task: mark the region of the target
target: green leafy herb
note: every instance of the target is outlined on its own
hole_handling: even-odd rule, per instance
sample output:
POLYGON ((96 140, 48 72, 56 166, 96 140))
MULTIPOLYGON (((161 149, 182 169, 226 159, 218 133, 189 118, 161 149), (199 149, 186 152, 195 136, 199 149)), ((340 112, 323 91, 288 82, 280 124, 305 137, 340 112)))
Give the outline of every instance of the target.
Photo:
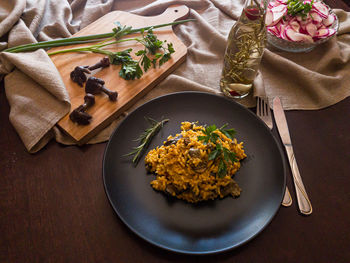
POLYGON ((140 61, 141 65, 142 65, 145 72, 151 67, 151 63, 155 69, 158 59, 159 61, 159 66, 161 66, 170 59, 172 53, 176 52, 175 51, 172 43, 167 43, 167 47, 164 46, 167 40, 163 41, 159 40, 156 35, 153 34, 153 29, 148 29, 146 36, 142 30, 141 32, 142 38, 137 41, 145 46, 145 50, 139 50, 136 54, 137 56, 141 56, 140 61), (153 55, 153 59, 147 56, 148 53, 153 55), (164 53, 157 53, 160 49, 164 53))
MULTIPOLYGON (((108 42, 109 40, 85 47, 60 50, 49 53, 49 55, 71 52, 90 52, 108 55, 111 63, 115 65, 121 65, 121 68, 119 72, 119 76, 126 80, 140 79, 145 71, 146 73, 152 64, 155 69, 158 61, 160 67, 171 58, 171 54, 175 52, 172 43, 167 43, 158 39, 156 35, 153 34, 152 28, 149 28, 147 32, 141 29, 141 37, 135 38, 124 39, 117 41, 108 42), (139 60, 134 60, 131 56, 131 48, 117 52, 113 52, 102 48, 103 47, 114 44, 128 41, 136 41, 140 43, 144 46, 144 50, 139 50, 134 54, 139 57, 139 60)), ((119 23, 118 26, 115 30, 116 36, 120 37, 129 33, 132 27, 122 27, 119 23)))
POLYGON ((224 177, 227 173, 227 163, 233 163, 237 161, 235 153, 231 151, 222 145, 220 137, 215 131, 219 131, 223 133, 228 138, 232 139, 235 133, 235 129, 226 129, 227 123, 218 129, 215 125, 211 125, 206 127, 201 131, 206 135, 202 136, 198 136, 198 140, 203 141, 204 144, 213 143, 215 146, 214 150, 210 151, 208 159, 211 160, 219 160, 219 163, 217 175, 220 178, 224 177))
POLYGON ((129 156, 134 155, 132 162, 136 165, 140 159, 145 150, 148 146, 154 136, 158 133, 165 123, 169 121, 169 119, 164 119, 159 122, 151 118, 146 118, 146 120, 148 120, 151 125, 151 126, 144 131, 139 137, 139 138, 135 140, 140 142, 139 146, 133 148, 133 151, 125 155, 125 156, 129 156))
POLYGON ((287 3, 288 15, 294 16, 298 15, 302 17, 303 18, 305 18, 312 8, 313 2, 314 2, 313 0, 310 2, 305 2, 298 0, 288 0, 287 3))
POLYGON ((232 140, 236 132, 235 131, 233 128, 229 129, 223 129, 227 127, 227 124, 223 125, 220 129, 219 127, 220 132, 222 132, 226 136, 232 140))

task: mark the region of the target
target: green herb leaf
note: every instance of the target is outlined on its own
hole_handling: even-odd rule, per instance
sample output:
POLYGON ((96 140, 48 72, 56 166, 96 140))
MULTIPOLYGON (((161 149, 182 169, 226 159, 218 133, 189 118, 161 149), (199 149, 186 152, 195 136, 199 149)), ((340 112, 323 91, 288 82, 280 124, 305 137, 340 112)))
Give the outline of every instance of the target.
POLYGON ((146 50, 140 50, 135 53, 136 56, 140 56, 146 54, 146 50))
POLYGON ((204 143, 208 143, 209 141, 209 137, 207 136, 199 136, 196 138, 200 141, 204 141, 204 143))
POLYGON ((223 178, 227 173, 227 167, 224 161, 221 159, 219 164, 218 171, 218 176, 219 178, 223 178))
POLYGON ((160 60, 159 61, 159 66, 161 66, 171 58, 171 54, 169 53, 164 53, 160 60))
POLYGON ((235 134, 235 130, 233 128, 231 129, 224 129, 226 128, 228 124, 227 123, 225 124, 221 127, 219 128, 220 132, 221 132, 227 137, 231 139, 233 139, 233 138, 235 134))
POLYGON ((215 150, 211 151, 209 155, 209 159, 208 157, 209 160, 213 160, 217 158, 218 156, 219 154, 220 156, 220 150, 219 152, 216 148, 215 150))
POLYGON ((230 152, 227 148, 223 148, 223 150, 224 160, 228 163, 230 161, 229 152, 230 152))
POLYGON ((126 49, 126 50, 118 52, 109 52, 107 53, 109 57, 110 61, 111 64, 118 65, 123 64, 128 62, 133 61, 133 60, 130 55, 130 52, 133 50, 131 49, 126 49))
POLYGON ((175 52, 174 47, 173 49, 173 44, 172 43, 168 43, 167 45, 169 53, 171 54, 175 52))
POLYGON ((234 137, 235 133, 236 133, 234 129, 223 129, 225 130, 220 130, 224 135, 232 140, 234 137))
POLYGON ((229 157, 232 163, 237 162, 236 154, 233 152, 229 151, 229 157))
POLYGON ((209 136, 209 137, 212 142, 216 142, 219 138, 219 135, 216 133, 212 132, 209 136))
POLYGON ((149 69, 151 65, 151 60, 145 55, 144 55, 141 61, 141 65, 143 66, 145 72, 147 72, 148 68, 149 69))
POLYGON ((215 124, 213 125, 207 126, 205 129, 204 133, 208 135, 209 135, 218 128, 216 126, 215 124))
POLYGON ((214 131, 218 130, 227 136, 228 138, 232 139, 235 133, 235 129, 223 129, 228 125, 226 124, 219 128, 215 125, 206 126, 202 131, 205 135, 197 137, 199 141, 203 141, 203 144, 211 143, 215 144, 215 149, 209 152, 208 159, 213 160, 219 159, 219 166, 217 176, 221 178, 227 174, 227 164, 231 162, 234 163, 236 160, 236 154, 228 149, 222 145, 220 136, 214 131))
POLYGON ((303 18, 305 18, 312 8, 313 3, 314 1, 304 3, 304 2, 297 0, 288 0, 287 3, 288 15, 294 16, 298 15, 302 17, 303 18))

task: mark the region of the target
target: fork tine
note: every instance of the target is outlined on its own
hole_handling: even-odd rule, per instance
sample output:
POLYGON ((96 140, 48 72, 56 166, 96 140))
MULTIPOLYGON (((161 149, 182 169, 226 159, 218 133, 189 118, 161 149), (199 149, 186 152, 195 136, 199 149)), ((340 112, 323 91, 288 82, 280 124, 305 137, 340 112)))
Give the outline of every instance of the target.
POLYGON ((257 97, 257 109, 256 113, 265 123, 271 130, 273 126, 271 115, 271 114, 269 106, 267 99, 262 99, 264 98, 257 97))
POLYGON ((265 115, 267 115, 268 116, 270 111, 269 110, 269 106, 266 100, 264 100, 265 115))

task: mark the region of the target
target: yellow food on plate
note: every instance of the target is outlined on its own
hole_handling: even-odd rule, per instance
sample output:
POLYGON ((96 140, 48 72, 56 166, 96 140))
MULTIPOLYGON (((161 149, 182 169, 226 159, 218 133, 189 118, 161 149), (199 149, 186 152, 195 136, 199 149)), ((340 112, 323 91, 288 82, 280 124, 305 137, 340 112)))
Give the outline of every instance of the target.
POLYGON ((236 197, 240 196, 241 189, 232 177, 239 169, 241 165, 240 161, 246 157, 243 147, 243 142, 238 143, 234 137, 233 139, 234 130, 230 129, 218 128, 214 125, 208 126, 201 126, 194 123, 186 122, 182 122, 181 128, 181 132, 173 136, 169 136, 162 146, 156 148, 149 151, 145 158, 146 169, 156 175, 156 179, 151 182, 151 186, 156 190, 164 192, 170 195, 189 202, 194 203, 218 198, 222 198, 229 195, 236 197))

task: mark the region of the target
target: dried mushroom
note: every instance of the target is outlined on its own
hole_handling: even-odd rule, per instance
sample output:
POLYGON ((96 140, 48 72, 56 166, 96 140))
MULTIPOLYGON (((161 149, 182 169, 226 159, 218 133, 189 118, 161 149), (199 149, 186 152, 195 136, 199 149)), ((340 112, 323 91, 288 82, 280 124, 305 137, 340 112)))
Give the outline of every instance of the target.
POLYGON ((88 108, 95 104, 95 100, 94 95, 87 93, 84 97, 84 104, 81 105, 74 109, 69 116, 72 121, 81 125, 88 125, 90 122, 92 118, 93 117, 89 114, 85 112, 88 108))
POLYGON ((85 88, 85 92, 88 93, 94 94, 98 94, 102 92, 108 95, 109 99, 112 101, 116 101, 118 94, 117 92, 111 91, 107 89, 104 85, 105 83, 102 79, 94 77, 89 77, 86 84, 85 88))

